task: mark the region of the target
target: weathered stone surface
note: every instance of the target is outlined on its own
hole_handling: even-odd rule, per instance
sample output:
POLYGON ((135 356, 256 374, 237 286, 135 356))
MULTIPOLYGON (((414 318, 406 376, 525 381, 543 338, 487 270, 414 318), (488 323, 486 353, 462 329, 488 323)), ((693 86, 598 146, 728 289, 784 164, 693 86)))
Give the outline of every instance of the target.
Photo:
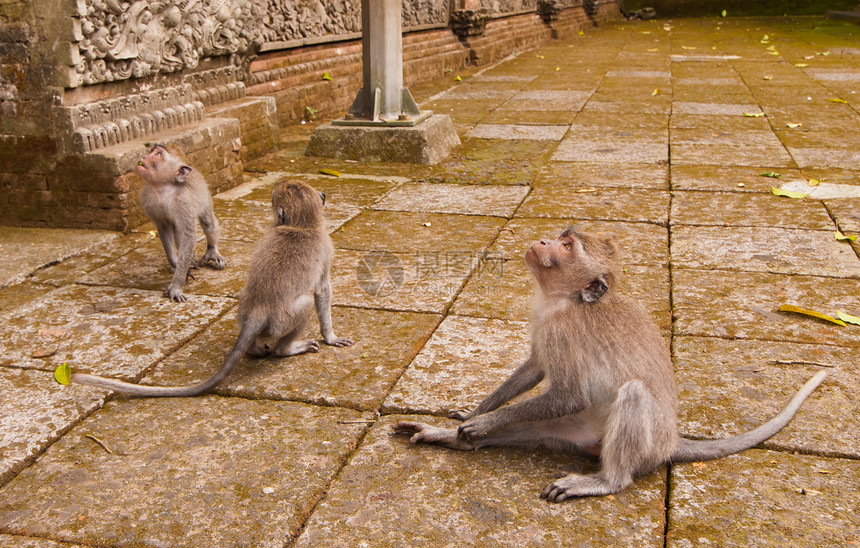
POLYGON ((234 543, 258 546, 280 546, 300 529, 302 523, 366 428, 366 424, 345 423, 361 418, 357 411, 317 407, 294 403, 205 396, 193 399, 149 399, 112 403, 52 446, 36 465, 22 472, 0 491, 0 527, 9 533, 48 536, 59 540, 89 544, 131 545, 213 546, 234 543))
POLYGON ((0 534, 0 547, 7 548, 82 548, 82 545, 56 542, 44 539, 31 538, 20 536, 0 534))
POLYGON ((556 143, 551 141, 537 141, 519 140, 507 141, 480 139, 466 139, 462 146, 455 149, 450 159, 440 166, 436 166, 427 174, 426 178, 433 181, 468 183, 530 185, 540 167, 540 163, 535 161, 535 157, 540 157, 555 148, 556 143))
POLYGON ((857 291, 857 280, 736 271, 727 276, 725 271, 706 271, 675 268, 672 276, 674 327, 675 335, 692 335, 826 344, 851 347, 860 346, 855 326, 842 327, 832 323, 796 314, 777 312, 778 307, 783 304, 789 304, 831 315, 840 309, 847 312, 860 310, 860 295, 857 291))
POLYGON ((481 185, 423 184, 405 184, 392 191, 372 207, 378 209, 400 211, 446 213, 510 217, 528 193, 528 188, 518 186, 504 187, 481 185))
POLYGON ((784 342, 692 337, 677 337, 672 341, 680 405, 679 416, 679 429, 683 436, 698 438, 723 438, 751 430, 775 416, 809 378, 818 370, 825 369, 829 372, 827 379, 806 401, 791 423, 778 434, 764 443, 767 447, 807 453, 849 455, 856 459, 860 453, 860 405, 853 394, 860 376, 854 366, 860 358, 860 349, 813 344, 801 344, 784 342))
POLYGON ((676 226, 671 232, 672 264, 688 268, 710 268, 853 278, 860 278, 860 263, 849 245, 834 238, 833 231, 814 230, 800 230, 764 227, 694 227, 676 226))
POLYGON ((71 285, 50 292, 36 302, 27 303, 0 316, 0 364, 51 371, 66 361, 74 369, 129 378, 135 376, 181 344, 234 304, 233 300, 199 295, 185 303, 171 303, 158 292, 116 288, 71 285), (32 356, 54 352, 42 359, 32 356))
POLYGON ((856 532, 860 526, 858 515, 848 509, 860 506, 860 463, 854 460, 795 455, 772 451, 750 450, 740 455, 712 462, 687 464, 672 467, 667 546, 707 545, 741 547, 753 545, 785 545, 846 546, 857 540, 856 532))
POLYGON ((103 231, 59 230, 48 232, 39 229, 0 227, 0 254, 3 258, 0 268, 0 287, 5 287, 21 281, 31 272, 81 253, 118 237, 119 233, 103 231))
POLYGON ((668 223, 669 197, 668 192, 645 189, 608 189, 591 187, 572 190, 563 182, 555 184, 545 182, 532 192, 517 212, 517 217, 548 217, 597 220, 615 220, 663 225, 668 223))
MULTIPOLYGON (((378 408, 391 387, 442 319, 437 315, 335 307, 332 311, 334 329, 337 335, 355 340, 354 346, 340 348, 326 345, 322 342, 316 317, 312 317, 301 337, 320 341, 320 352, 284 358, 255 358, 246 356, 216 392, 220 394, 252 399, 298 400, 318 404, 370 410, 378 408)), ((175 385, 188 384, 205 380, 220 367, 239 333, 235 315, 231 312, 213 324, 192 342, 160 363, 143 381, 148 384, 175 385)))
POLYGON ((823 204, 816 200, 800 200, 782 199, 771 194, 765 195, 735 192, 691 192, 677 191, 672 194, 671 222, 676 225, 696 225, 777 227, 816 230, 832 230, 835 226, 823 204))
POLYGON ((0 485, 4 484, 25 466, 31 463, 35 457, 83 418, 102 406, 104 401, 105 391, 77 385, 65 387, 54 381, 52 373, 0 367, 0 387, 4 396, 0 402, 0 485))
POLYGON ((766 168, 796 168, 795 162, 782 146, 761 147, 752 145, 744 146, 700 144, 681 144, 672 145, 672 165, 721 165, 752 166, 766 168))
POLYGON ((654 164, 638 164, 634 163, 610 164, 573 162, 549 163, 543 167, 534 185, 537 189, 547 183, 555 185, 566 185, 571 192, 583 191, 596 187, 614 187, 644 189, 668 190, 668 175, 666 167, 654 164))
POLYGON ((825 205, 834 217, 839 229, 846 233, 860 232, 860 198, 847 198, 845 199, 835 199, 825 201, 825 205))
POLYGON ((612 497, 582 499, 568 502, 566 507, 549 504, 538 498, 539 492, 558 475, 576 471, 593 471, 593 466, 578 457, 540 451, 490 449, 471 452, 461 452, 435 447, 409 445, 406 438, 391 435, 391 427, 396 419, 418 420, 454 426, 455 422, 425 417, 397 416, 377 422, 314 514, 294 546, 316 546, 321 544, 354 545, 365 541, 377 545, 437 546, 451 544, 507 546, 546 545, 610 544, 620 542, 638 546, 661 546, 663 541, 665 486, 660 472, 638 479, 632 488, 612 497))
POLYGON ((713 165, 672 165, 672 186, 674 190, 697 190, 771 193, 771 188, 781 186, 787 182, 806 182, 807 178, 796 169, 782 169, 778 171, 780 178, 776 179, 760 175, 771 170, 752 167, 720 166, 713 165))
POLYGON ((603 128, 599 126, 586 126, 574 124, 565 138, 560 144, 553 155, 551 160, 566 162, 574 161, 606 163, 619 163, 628 162, 653 163, 668 160, 668 130, 657 128, 603 128))
POLYGON ((466 137, 488 139, 521 140, 554 141, 560 141, 568 131, 568 126, 564 125, 513 125, 491 124, 480 124, 467 132, 466 137))

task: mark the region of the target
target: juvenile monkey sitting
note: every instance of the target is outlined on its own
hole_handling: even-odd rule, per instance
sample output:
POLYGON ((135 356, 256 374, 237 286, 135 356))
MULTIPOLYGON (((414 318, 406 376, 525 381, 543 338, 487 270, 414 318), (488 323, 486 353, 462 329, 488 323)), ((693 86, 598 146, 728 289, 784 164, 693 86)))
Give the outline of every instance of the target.
POLYGON ((141 158, 136 167, 136 173, 146 182, 141 193, 142 206, 146 214, 155 224, 174 276, 164 293, 171 301, 182 302, 188 300, 181 290, 192 269, 200 265, 207 265, 217 269, 223 269, 227 263, 217 250, 219 228, 208 187, 202 175, 188 166, 180 156, 171 152, 163 145, 155 144, 149 153, 141 158), (194 263, 195 230, 198 220, 207 239, 207 250, 198 263, 194 263))
POLYGON ((599 457, 602 470, 592 475, 570 474, 549 484, 540 496, 556 503, 571 497, 614 494, 631 484, 634 478, 651 472, 665 463, 711 460, 739 452, 767 440, 788 424, 809 394, 823 381, 827 371, 818 371, 776 417, 748 433, 720 440, 695 441, 679 437, 677 430, 677 398, 671 359, 657 327, 642 307, 616 291, 616 246, 610 238, 583 234, 568 228, 555 240, 542 240, 532 245, 524 256, 538 287, 531 328, 531 350, 529 358, 497 389, 470 412, 456 410, 449 415, 465 422, 457 428, 442 428, 404 420, 395 425, 394 432, 409 435, 411 443, 430 443, 464 451, 487 446, 544 447, 599 457), (550 382, 544 394, 503 407, 505 403, 535 386, 545 378, 550 382))

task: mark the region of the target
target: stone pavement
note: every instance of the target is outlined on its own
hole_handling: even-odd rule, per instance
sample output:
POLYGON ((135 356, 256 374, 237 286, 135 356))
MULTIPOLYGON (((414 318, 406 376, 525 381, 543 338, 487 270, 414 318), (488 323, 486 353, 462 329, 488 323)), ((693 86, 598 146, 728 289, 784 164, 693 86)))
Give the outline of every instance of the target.
POLYGON ((781 304, 860 315, 860 246, 833 236, 860 232, 860 27, 822 19, 725 19, 618 23, 514 56, 497 65, 413 91, 424 108, 451 115, 464 142, 446 162, 432 166, 351 163, 303 156, 312 125, 286 128, 280 151, 249 166, 245 184, 215 198, 228 269, 199 271, 187 286, 188 302, 174 305, 160 295, 171 277, 151 225, 128 234, 0 229, 3 266, 0 305, 0 546, 656 546, 858 546, 860 542, 860 328, 776 311, 781 304), (624 288, 649 307, 671 346, 680 397, 682 435, 716 439, 749 429, 773 415, 815 370, 826 366, 832 373, 785 430, 760 447, 722 460, 665 467, 617 495, 549 504, 537 496, 555 476, 594 466, 576 457, 548 452, 490 450, 462 453, 409 443, 391 434, 391 423, 407 415, 446 425, 446 410, 476 405, 527 353, 530 281, 520 257, 531 241, 571 225, 616 234, 626 260, 624 288), (282 176, 301 177, 327 193, 329 222, 337 253, 333 274, 336 332, 357 340, 355 346, 287 359, 246 359, 215 394, 189 399, 122 399, 95 389, 54 384, 51 372, 64 361, 79 370, 155 383, 181 384, 209 376, 234 343, 236 301, 254 243, 269 224, 269 189, 282 176), (775 197, 772 186, 805 192, 806 198, 775 197), (319 173, 322 168, 339 170, 340 178, 319 173))

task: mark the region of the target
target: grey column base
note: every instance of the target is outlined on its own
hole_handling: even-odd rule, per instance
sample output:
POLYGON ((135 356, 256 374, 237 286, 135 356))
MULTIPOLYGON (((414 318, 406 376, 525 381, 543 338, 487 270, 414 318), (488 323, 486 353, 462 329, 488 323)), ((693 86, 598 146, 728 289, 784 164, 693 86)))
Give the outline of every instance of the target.
POLYGON ((336 126, 329 123, 320 126, 314 131, 308 146, 307 155, 373 162, 393 162, 427 164, 436 164, 448 157, 454 147, 462 144, 448 115, 433 115, 413 127, 374 127, 336 126))

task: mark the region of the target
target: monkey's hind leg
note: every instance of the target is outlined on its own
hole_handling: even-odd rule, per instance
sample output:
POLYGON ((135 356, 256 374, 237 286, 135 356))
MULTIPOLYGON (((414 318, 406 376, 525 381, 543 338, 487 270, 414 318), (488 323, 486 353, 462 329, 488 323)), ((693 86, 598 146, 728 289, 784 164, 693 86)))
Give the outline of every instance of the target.
POLYGON ((465 451, 475 449, 474 445, 458 437, 458 433, 456 428, 445 429, 421 423, 409 421, 400 421, 392 428, 396 434, 410 435, 410 443, 414 444, 421 443, 425 443, 439 445, 452 449, 465 451))
POLYGON ((210 205, 207 211, 199 217, 200 223, 206 237, 207 243, 207 250, 197 264, 201 266, 209 266, 216 269, 222 269, 226 267, 227 262, 220 254, 217 249, 217 245, 220 231, 218 222, 210 205))
POLYGON ((631 484, 636 472, 652 470, 664 461, 660 445, 670 446, 660 432, 660 419, 662 415, 653 396, 641 381, 628 381, 621 388, 611 408, 600 450, 601 471, 590 475, 570 474, 553 482, 543 490, 540 497, 552 502, 559 502, 572 497, 599 496, 616 493, 631 484))
POLYGON ((303 295, 297 299, 294 305, 295 314, 292 329, 287 333, 279 338, 271 354, 280 357, 284 357, 297 355, 309 352, 319 352, 319 343, 315 340, 297 340, 307 325, 310 313, 310 307, 313 301, 309 295, 303 295))

